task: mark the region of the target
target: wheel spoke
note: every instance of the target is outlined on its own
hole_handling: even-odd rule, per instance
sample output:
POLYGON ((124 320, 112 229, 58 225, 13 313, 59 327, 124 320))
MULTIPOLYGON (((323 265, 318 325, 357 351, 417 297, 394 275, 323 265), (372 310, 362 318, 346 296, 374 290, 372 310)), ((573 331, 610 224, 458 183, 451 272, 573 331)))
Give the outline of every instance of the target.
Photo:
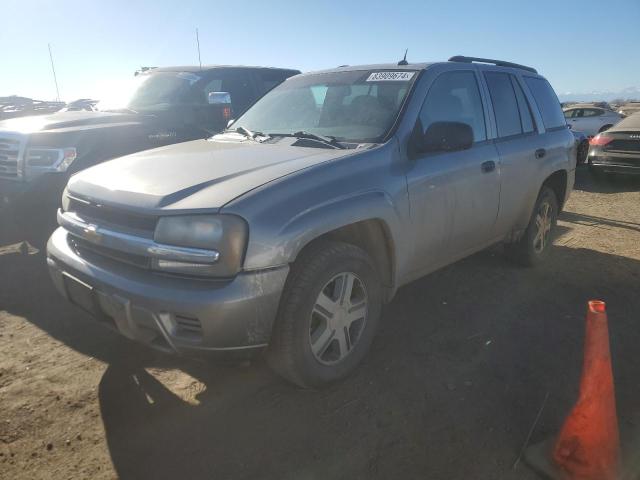
POLYGON ((321 292, 316 301, 314 306, 314 310, 321 315, 326 318, 331 318, 335 315, 338 308, 338 303, 332 299, 327 295, 323 292, 321 292))
POLYGON ((354 283, 355 277, 353 274, 347 273, 341 279, 341 291, 339 299, 340 305, 349 305, 352 294, 354 283))
POLYGON ((365 300, 361 300, 360 302, 351 306, 348 311, 345 321, 345 324, 348 328, 352 323, 365 317, 366 313, 367 302, 365 300))
POLYGON ((335 334, 335 330, 330 329, 326 324, 324 327, 320 327, 312 334, 311 339, 311 347, 313 352, 317 357, 321 357, 325 352, 332 341, 335 334))
POLYGON ((541 214, 539 212, 536 216, 535 224, 538 231, 540 230, 544 221, 544 220, 541 214))
POLYGON ((337 340, 339 349, 339 360, 346 355, 350 349, 350 342, 347 329, 343 327, 336 329, 334 337, 337 340))

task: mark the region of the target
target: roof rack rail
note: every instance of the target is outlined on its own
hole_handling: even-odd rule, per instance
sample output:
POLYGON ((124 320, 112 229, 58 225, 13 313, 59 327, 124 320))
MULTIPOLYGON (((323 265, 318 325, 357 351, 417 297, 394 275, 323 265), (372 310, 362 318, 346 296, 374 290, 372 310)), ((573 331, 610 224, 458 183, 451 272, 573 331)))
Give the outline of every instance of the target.
POLYGON ((457 55, 452 57, 447 61, 456 62, 461 62, 468 63, 477 62, 482 63, 493 64, 497 66, 517 68, 525 70, 534 73, 538 73, 536 69, 523 65, 505 61, 490 59, 475 57, 470 57, 457 55))

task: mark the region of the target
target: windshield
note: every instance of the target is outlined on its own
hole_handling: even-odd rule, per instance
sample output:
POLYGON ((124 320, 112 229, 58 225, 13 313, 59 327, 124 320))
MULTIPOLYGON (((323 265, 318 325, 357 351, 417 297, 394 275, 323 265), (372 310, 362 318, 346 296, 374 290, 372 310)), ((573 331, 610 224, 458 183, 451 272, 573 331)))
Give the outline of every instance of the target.
MULTIPOLYGON (((189 72, 155 72, 155 73, 137 75, 130 83, 118 89, 113 95, 98 103, 97 108, 104 111, 126 109, 137 111, 162 110, 170 106, 183 105, 207 105, 207 83, 200 75, 189 72)), ((214 84, 209 90, 216 89, 214 84)), ((217 83, 222 83, 219 79, 217 83)))
POLYGON ((334 73, 303 75, 289 79, 267 94, 235 122, 232 128, 236 129, 242 127, 253 132, 260 132, 266 135, 291 134, 302 132, 334 138, 339 141, 365 143, 382 141, 394 123, 406 96, 417 76, 415 71, 390 72, 372 71, 349 71, 334 73))

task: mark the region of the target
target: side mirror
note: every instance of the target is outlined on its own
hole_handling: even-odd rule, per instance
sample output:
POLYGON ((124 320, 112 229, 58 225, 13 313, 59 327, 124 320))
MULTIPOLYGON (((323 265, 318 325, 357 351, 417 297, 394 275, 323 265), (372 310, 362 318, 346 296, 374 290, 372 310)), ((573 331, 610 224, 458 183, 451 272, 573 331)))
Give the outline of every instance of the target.
POLYGON ((211 105, 231 105, 231 96, 229 92, 209 92, 208 97, 208 103, 211 105))
POLYGON ((420 152, 426 152, 457 151, 471 148, 474 141, 473 131, 471 126, 465 123, 459 122, 446 122, 435 122, 430 125, 422 137, 419 147, 420 152))

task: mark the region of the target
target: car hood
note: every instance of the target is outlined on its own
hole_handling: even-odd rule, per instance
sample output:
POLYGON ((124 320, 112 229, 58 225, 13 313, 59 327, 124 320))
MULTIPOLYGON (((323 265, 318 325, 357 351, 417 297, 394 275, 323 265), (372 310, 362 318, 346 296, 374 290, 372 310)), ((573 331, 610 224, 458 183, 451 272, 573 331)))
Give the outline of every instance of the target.
POLYGON ((233 142, 213 140, 199 140, 157 148, 112 160, 88 169, 73 176, 68 185, 70 195, 85 199, 95 203, 123 207, 133 210, 188 210, 192 211, 217 209, 246 192, 278 178, 308 167, 354 153, 354 150, 314 148, 294 146, 291 139, 286 138, 275 144, 264 144, 252 141, 233 142))
POLYGON ((97 112, 71 111, 69 112, 59 112, 48 115, 31 116, 8 119, 0 122, 0 130, 18 132, 26 134, 40 132, 50 132, 63 130, 91 128, 96 128, 119 125, 134 124, 138 124, 147 121, 152 117, 140 114, 134 114, 110 112, 97 112))

